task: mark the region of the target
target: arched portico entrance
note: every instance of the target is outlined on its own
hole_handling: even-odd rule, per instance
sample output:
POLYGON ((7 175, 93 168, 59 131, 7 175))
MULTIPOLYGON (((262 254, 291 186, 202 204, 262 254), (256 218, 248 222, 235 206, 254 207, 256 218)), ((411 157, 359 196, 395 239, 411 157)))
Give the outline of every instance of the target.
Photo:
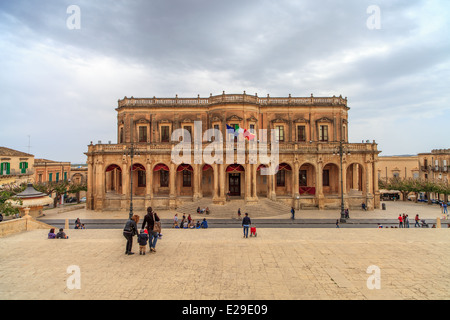
POLYGON ((228 192, 230 196, 241 196, 241 191, 245 189, 243 187, 245 184, 245 173, 244 175, 245 170, 243 166, 239 164, 230 164, 226 169, 228 185, 228 192))
POLYGON ((111 164, 106 168, 105 173, 105 192, 108 194, 117 194, 117 195, 122 193, 122 170, 120 166, 116 164, 111 164))

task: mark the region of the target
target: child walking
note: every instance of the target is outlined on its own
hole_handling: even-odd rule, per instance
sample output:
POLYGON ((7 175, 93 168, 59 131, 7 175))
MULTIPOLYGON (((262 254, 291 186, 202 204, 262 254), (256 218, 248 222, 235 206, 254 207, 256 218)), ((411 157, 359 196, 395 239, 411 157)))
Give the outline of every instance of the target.
POLYGON ((149 236, 146 229, 142 229, 138 237, 138 241, 140 250, 139 254, 141 255, 145 255, 146 247, 147 243, 149 239, 149 236))

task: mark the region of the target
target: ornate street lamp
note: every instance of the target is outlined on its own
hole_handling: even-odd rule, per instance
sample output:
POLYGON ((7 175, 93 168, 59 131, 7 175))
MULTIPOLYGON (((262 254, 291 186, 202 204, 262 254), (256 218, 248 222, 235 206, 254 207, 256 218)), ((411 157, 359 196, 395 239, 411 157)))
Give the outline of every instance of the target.
POLYGON ((343 157, 345 154, 350 155, 350 153, 348 150, 348 146, 344 145, 344 141, 341 140, 336 150, 333 154, 338 154, 340 157, 340 174, 341 196, 340 194, 341 200, 341 210, 340 215, 341 213, 340 222, 342 223, 346 223, 345 213, 344 202, 343 178, 343 157))
POLYGON ((135 150, 137 149, 136 148, 133 143, 131 143, 129 148, 124 150, 124 154, 122 154, 126 157, 129 156, 130 158, 131 163, 130 170, 130 206, 129 219, 131 219, 133 215, 133 160, 134 156, 140 157, 140 152, 135 150))

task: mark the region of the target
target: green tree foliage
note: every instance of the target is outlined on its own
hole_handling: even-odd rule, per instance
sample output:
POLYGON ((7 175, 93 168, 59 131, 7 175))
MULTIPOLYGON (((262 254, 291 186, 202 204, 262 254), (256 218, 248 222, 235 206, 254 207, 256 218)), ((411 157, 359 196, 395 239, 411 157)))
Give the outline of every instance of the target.
POLYGON ((437 182, 432 181, 423 179, 406 178, 392 177, 387 182, 383 180, 379 179, 379 188, 390 190, 397 190, 401 192, 403 196, 403 200, 406 201, 408 194, 412 192, 416 193, 416 202, 418 198, 418 193, 423 192, 427 194, 428 203, 431 203, 430 193, 444 194, 447 200, 450 193, 450 187, 448 182, 441 181, 437 182))
POLYGON ((21 204, 23 204, 21 200, 15 197, 15 195, 21 192, 26 188, 26 184, 24 183, 19 185, 13 184, 6 184, 0 187, 0 212, 6 216, 17 214, 19 213, 19 209, 18 208, 14 208, 10 203, 5 201, 10 199, 15 200, 21 204))

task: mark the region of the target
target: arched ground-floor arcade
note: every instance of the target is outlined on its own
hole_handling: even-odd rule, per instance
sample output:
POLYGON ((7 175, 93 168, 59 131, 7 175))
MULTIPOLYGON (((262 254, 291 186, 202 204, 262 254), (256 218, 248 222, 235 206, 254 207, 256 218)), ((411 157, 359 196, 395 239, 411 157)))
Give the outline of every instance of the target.
POLYGON ((242 199, 249 203, 257 203, 259 198, 266 198, 284 203, 297 209, 339 209, 343 198, 345 207, 351 209, 360 208, 364 202, 369 210, 379 207, 378 183, 374 179, 376 162, 370 160, 364 155, 355 155, 347 156, 341 166, 339 156, 323 155, 285 155, 281 154, 277 173, 273 175, 264 175, 263 170, 267 165, 259 163, 201 164, 188 163, 176 164, 171 161, 170 155, 143 155, 134 158, 131 167, 131 159, 121 154, 97 154, 88 157, 88 177, 87 208, 93 210, 125 210, 129 208, 131 197, 133 201, 133 207, 142 209, 151 206, 157 208, 174 209, 186 203, 209 197, 214 204, 224 204, 235 199, 242 199))

